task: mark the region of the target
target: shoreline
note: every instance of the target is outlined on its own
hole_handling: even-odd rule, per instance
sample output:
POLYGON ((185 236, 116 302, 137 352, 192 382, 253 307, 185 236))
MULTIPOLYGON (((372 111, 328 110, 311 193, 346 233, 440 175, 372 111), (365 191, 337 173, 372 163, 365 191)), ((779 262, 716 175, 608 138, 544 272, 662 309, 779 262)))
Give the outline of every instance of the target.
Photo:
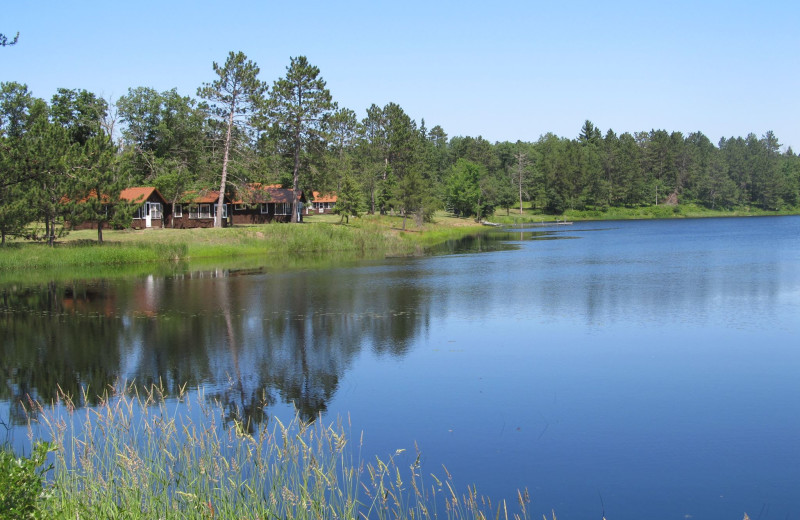
MULTIPOLYGON (((337 218, 313 218, 300 225, 270 224, 202 229, 104 230, 105 241, 101 244, 96 241, 96 230, 72 231, 52 248, 41 242, 14 241, 0 248, 0 273, 8 275, 28 271, 34 276, 52 272, 72 278, 82 275, 95 276, 97 269, 113 275, 115 271, 127 272, 143 268, 164 270, 181 263, 202 263, 222 259, 245 259, 268 255, 276 266, 286 266, 288 260, 306 257, 341 257, 347 260, 423 255, 425 249, 450 240, 491 230, 480 222, 441 213, 432 222, 418 227, 413 222, 407 222, 407 229, 401 229, 403 217, 371 215, 352 220, 348 225, 340 225, 337 218)), ((554 225, 588 221, 685 219, 774 216, 797 216, 800 210, 769 212, 758 210, 737 210, 727 211, 709 210, 692 205, 634 208, 611 208, 605 211, 597 210, 568 211, 559 216, 528 212, 522 215, 511 213, 507 215, 496 213, 488 220, 501 226, 524 224, 554 225)))
POLYGON ((83 270, 129 270, 135 266, 151 268, 155 266, 166 267, 182 263, 204 262, 222 259, 231 260, 269 256, 273 264, 282 265, 297 258, 319 257, 372 258, 421 255, 426 248, 453 238, 458 238, 481 231, 481 225, 466 219, 443 216, 418 228, 411 225, 402 231, 402 217, 370 216, 347 225, 341 225, 328 219, 312 221, 297 225, 269 224, 231 227, 219 229, 185 229, 103 230, 104 243, 97 243, 95 230, 73 231, 58 241, 52 248, 41 242, 14 241, 0 248, 0 273, 8 274, 26 271, 35 273, 66 270, 73 272, 83 270))

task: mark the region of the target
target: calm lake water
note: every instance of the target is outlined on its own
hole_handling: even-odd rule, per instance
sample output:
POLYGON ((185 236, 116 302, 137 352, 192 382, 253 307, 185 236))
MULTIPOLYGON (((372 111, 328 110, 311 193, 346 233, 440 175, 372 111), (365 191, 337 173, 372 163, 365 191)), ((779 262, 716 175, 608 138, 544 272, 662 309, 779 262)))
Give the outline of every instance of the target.
POLYGON ((577 223, 569 227, 513 229, 447 245, 428 257, 359 262, 335 267, 288 270, 220 268, 113 280, 8 284, 0 286, 0 416, 16 446, 25 446, 24 415, 17 401, 27 395, 47 401, 55 395, 58 386, 77 395, 81 386, 100 390, 121 380, 160 381, 173 391, 185 382, 253 420, 291 419, 295 405, 306 418, 349 416, 354 432, 364 431, 364 456, 387 455, 402 447, 412 463, 415 442, 422 452, 423 473, 441 475, 444 464, 464 491, 469 483, 489 497, 514 499, 518 487, 530 490, 534 519, 554 508, 559 519, 619 519, 743 518, 800 518, 800 217, 577 223))

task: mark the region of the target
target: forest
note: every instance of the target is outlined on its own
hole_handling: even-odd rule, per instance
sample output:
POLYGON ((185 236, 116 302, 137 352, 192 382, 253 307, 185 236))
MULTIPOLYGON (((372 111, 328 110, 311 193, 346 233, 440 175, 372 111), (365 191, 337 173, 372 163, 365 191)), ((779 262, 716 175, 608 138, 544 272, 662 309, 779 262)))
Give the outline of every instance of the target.
POLYGON ((208 82, 199 86, 194 96, 142 86, 133 87, 116 100, 107 100, 85 90, 60 88, 49 101, 36 97, 23 82, 0 82, 0 236, 51 241, 65 230, 65 222, 96 221, 114 227, 131 210, 114 196, 127 186, 155 186, 171 203, 179 203, 189 190, 215 190, 231 193, 248 183, 278 184, 297 190, 338 193, 337 210, 344 214, 387 213, 429 220, 437 209, 480 220, 500 209, 526 209, 554 215, 573 210, 693 203, 712 209, 757 208, 769 211, 797 209, 800 201, 800 158, 789 148, 785 150, 774 133, 725 138, 714 144, 700 131, 688 134, 660 129, 619 133, 585 120, 575 139, 547 133, 534 142, 489 142, 480 136, 449 136, 442 127, 415 121, 396 103, 369 106, 361 117, 353 110, 338 106, 320 73, 304 56, 291 58, 285 74, 270 84, 260 78, 259 66, 240 52, 231 52, 224 63, 213 63, 208 82))

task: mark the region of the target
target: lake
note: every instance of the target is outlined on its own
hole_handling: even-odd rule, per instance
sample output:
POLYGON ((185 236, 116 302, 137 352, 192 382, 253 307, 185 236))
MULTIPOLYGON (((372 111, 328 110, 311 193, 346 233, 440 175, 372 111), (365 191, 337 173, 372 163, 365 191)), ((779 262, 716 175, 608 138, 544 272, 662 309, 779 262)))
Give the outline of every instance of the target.
MULTIPOLYGON (((363 456, 388 455, 401 448, 413 463, 415 443, 422 453, 423 473, 442 474, 444 465, 460 487, 475 484, 479 494, 515 501, 516 489, 529 489, 534 519, 554 509, 559 519, 626 519, 733 518, 800 518, 800 216, 688 220, 600 222, 494 231, 439 247, 428 256, 270 269, 270 258, 258 259, 262 267, 189 269, 117 279, 7 283, 0 286, 0 375, 0 417, 15 447, 27 446, 21 398, 52 399, 59 387, 77 396, 84 387, 98 391, 122 381, 160 382, 173 393, 185 384, 223 402, 232 415, 258 422, 292 418, 295 407, 303 417, 330 422, 348 416, 354 432, 364 432, 363 456)), ((83 406, 96 404, 89 391, 83 406)))

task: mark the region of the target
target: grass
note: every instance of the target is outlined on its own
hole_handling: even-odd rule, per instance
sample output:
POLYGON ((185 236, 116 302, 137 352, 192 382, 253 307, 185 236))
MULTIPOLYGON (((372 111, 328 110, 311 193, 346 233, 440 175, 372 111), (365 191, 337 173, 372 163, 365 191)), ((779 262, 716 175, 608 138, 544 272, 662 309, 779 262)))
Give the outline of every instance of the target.
POLYGON ((144 242, 132 243, 114 243, 100 244, 85 240, 76 240, 51 248, 43 244, 17 243, 5 246, 0 253, 0 270, 19 268, 35 269, 48 268, 60 268, 77 265, 89 266, 130 264, 178 260, 186 256, 188 246, 183 243, 169 243, 157 244, 144 242))
POLYGON ((409 218, 407 231, 401 230, 402 218, 389 216, 367 216, 352 220, 350 225, 342 225, 328 215, 310 216, 304 225, 271 224, 215 229, 165 229, 105 231, 103 245, 95 241, 96 233, 90 230, 74 231, 51 248, 43 244, 14 242, 0 249, 0 272, 20 269, 59 270, 67 267, 116 266, 210 259, 233 259, 248 256, 269 256, 271 264, 274 259, 313 253, 349 253, 363 256, 398 256, 420 254, 424 248, 443 240, 475 232, 477 226, 474 222, 441 215, 435 223, 416 227, 409 218))
POLYGON ((295 420, 286 424, 274 417, 269 425, 250 425, 235 421, 228 429, 221 426, 226 422, 225 410, 218 404, 183 393, 176 398, 167 398, 162 388, 154 387, 141 394, 131 385, 119 394, 103 396, 98 407, 79 411, 67 397, 47 407, 31 402, 30 415, 52 437, 53 465, 40 507, 50 519, 102 518, 217 519, 415 519, 529 519, 529 494, 519 491, 516 504, 494 503, 479 496, 474 486, 460 494, 445 467, 441 478, 430 473, 430 483, 423 475, 419 452, 412 461, 401 449, 385 457, 361 460, 361 442, 353 443, 343 420, 325 426, 321 419, 310 424, 295 420))

